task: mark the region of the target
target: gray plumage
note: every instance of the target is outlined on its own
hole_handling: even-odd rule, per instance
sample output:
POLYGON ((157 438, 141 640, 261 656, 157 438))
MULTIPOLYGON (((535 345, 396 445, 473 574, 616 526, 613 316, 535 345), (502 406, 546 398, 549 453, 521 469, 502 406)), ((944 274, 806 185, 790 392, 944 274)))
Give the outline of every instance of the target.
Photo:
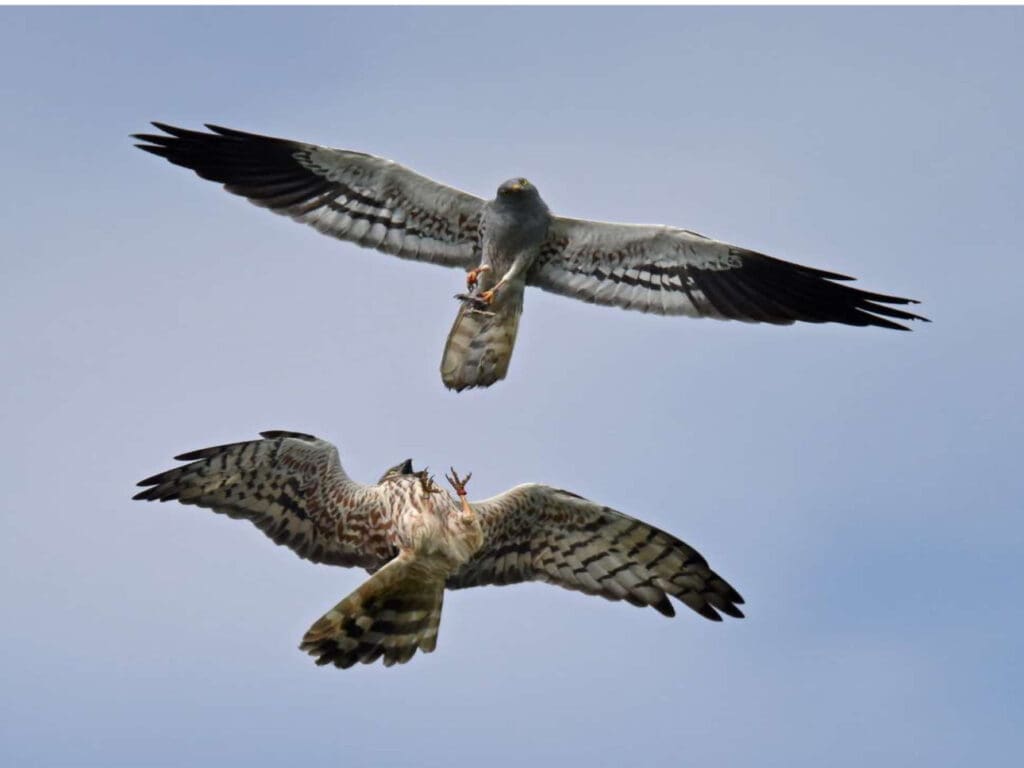
POLYGON ((466 296, 446 343, 441 366, 442 379, 448 387, 458 390, 476 386, 486 386, 505 377, 515 343, 529 269, 538 257, 550 226, 551 216, 537 189, 525 179, 512 179, 500 185, 495 200, 483 203, 480 233, 481 257, 479 265, 478 294, 466 296))
POLYGON ((391 161, 363 153, 262 136, 214 126, 204 133, 153 123, 167 135, 139 134, 140 148, 192 170, 256 204, 312 226, 326 234, 406 258, 469 270, 478 281, 465 296, 442 357, 441 372, 445 385, 455 390, 487 386, 505 377, 513 349, 526 285, 589 302, 653 313, 788 325, 797 321, 906 329, 899 321, 926 319, 892 305, 915 304, 914 300, 863 291, 844 284, 850 277, 779 260, 686 230, 664 226, 615 224, 552 216, 535 187, 523 178, 502 183, 494 200, 488 201, 429 179, 391 161))

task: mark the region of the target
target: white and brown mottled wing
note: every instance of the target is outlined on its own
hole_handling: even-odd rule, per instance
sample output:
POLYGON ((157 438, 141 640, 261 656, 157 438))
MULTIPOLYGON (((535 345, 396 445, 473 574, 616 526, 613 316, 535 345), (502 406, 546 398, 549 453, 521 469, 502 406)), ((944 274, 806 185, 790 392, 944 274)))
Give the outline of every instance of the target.
POLYGON ((496 497, 470 505, 479 517, 484 534, 484 544, 474 557, 448 578, 448 588, 511 584, 527 581, 543 581, 612 600, 625 600, 637 606, 650 606, 670 617, 675 611, 667 596, 672 596, 709 620, 720 620, 719 611, 738 618, 744 616, 736 605, 744 603, 739 593, 709 567, 705 559, 696 550, 675 537, 645 523, 571 493, 543 485, 527 483, 496 497))
POLYGON ((156 501, 174 501, 204 507, 231 517, 250 521, 277 543, 288 547, 301 557, 319 563, 376 569, 396 555, 391 514, 378 487, 361 485, 348 478, 339 461, 337 449, 331 443, 302 433, 274 431, 261 433, 264 439, 202 449, 175 457, 189 463, 142 480, 138 485, 146 487, 134 499, 156 501))
POLYGON ((479 263, 478 230, 484 200, 430 179, 390 160, 359 152, 331 148, 208 125, 209 132, 192 131, 160 123, 152 123, 167 135, 137 134, 139 148, 193 171, 200 177, 223 184, 228 191, 247 198, 250 202, 311 226, 328 235, 405 258, 464 268, 479 263))
POLYGON ((555 217, 549 229, 548 238, 528 275, 527 284, 584 301, 659 314, 717 318, 786 325, 797 321, 908 329, 892 320, 927 320, 920 316, 888 305, 917 304, 909 299, 863 291, 842 283, 853 278, 776 259, 684 230, 662 226, 619 224, 555 217))

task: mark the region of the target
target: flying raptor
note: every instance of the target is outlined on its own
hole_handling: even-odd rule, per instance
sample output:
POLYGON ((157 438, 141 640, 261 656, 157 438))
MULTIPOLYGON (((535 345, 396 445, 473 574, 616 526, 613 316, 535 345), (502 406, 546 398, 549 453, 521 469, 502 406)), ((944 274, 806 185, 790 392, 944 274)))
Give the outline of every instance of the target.
POLYGON ((449 479, 459 499, 438 488, 426 470, 415 472, 409 459, 388 470, 374 486, 351 481, 340 464, 337 450, 331 443, 300 432, 261 432, 263 439, 203 449, 175 457, 189 463, 145 479, 135 499, 162 501, 175 500, 252 522, 278 544, 315 563, 366 568, 372 576, 311 626, 299 646, 321 663, 345 668, 382 659, 385 666, 408 662, 418 649, 426 653, 435 650, 444 590, 539 580, 588 594, 653 608, 670 618, 675 613, 669 595, 711 621, 721 621, 721 613, 742 619, 740 594, 712 570, 698 552, 669 533, 569 492, 538 484, 523 484, 488 500, 468 502, 465 482, 453 469, 449 479))
POLYGON ((527 285, 588 302, 660 314, 718 318, 786 325, 798 321, 907 329, 897 321, 927 319, 890 305, 916 304, 914 300, 864 291, 843 284, 847 276, 787 262, 682 229, 664 226, 617 224, 552 216, 535 186, 522 177, 503 182, 490 202, 437 182, 389 160, 364 153, 263 136, 211 125, 206 133, 153 122, 165 134, 136 134, 140 148, 191 170, 260 206, 310 225, 329 235, 399 256, 467 270, 467 289, 441 359, 441 374, 446 387, 457 390, 489 386, 507 375, 527 285))

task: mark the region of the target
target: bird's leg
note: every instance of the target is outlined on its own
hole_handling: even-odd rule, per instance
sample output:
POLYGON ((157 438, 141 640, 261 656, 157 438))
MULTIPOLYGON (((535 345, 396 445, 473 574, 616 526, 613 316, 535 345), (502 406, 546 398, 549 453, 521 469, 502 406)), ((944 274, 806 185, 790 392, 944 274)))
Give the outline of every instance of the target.
POLYGON ((446 475, 446 478, 452 486, 460 498, 464 512, 469 515, 473 514, 468 502, 467 497, 466 485, 472 476, 471 472, 467 474, 464 478, 460 478, 455 469, 450 467, 451 472, 451 476, 446 475))
POLYGON ((483 315, 493 316, 495 313, 489 310, 493 297, 493 291, 487 291, 483 294, 477 295, 470 293, 457 293, 454 297, 469 306, 469 311, 483 315), (487 298, 484 298, 484 294, 487 294, 487 298))
POLYGON ((511 266, 492 288, 481 292, 476 298, 487 307, 493 304, 497 291, 506 284, 514 280, 523 272, 528 268, 533 258, 532 254, 528 250, 516 256, 511 266))
MULTIPOLYGON (((519 255, 511 266, 493 287, 478 294, 456 294, 457 298, 471 305, 472 310, 484 314, 494 314, 489 311, 496 299, 496 293, 502 286, 516 278, 531 263, 527 256, 519 255)), ((470 275, 492 269, 487 264, 476 270, 470 271, 470 275)), ((468 274, 467 283, 471 280, 468 274)))
POLYGON ((491 266, 487 264, 485 264, 470 270, 467 272, 466 279, 467 290, 472 291, 478 284, 480 275, 485 272, 491 271, 491 266))
POLYGON ((483 307, 488 307, 492 305, 495 299, 496 291, 508 282, 514 271, 510 269, 491 289, 483 291, 474 298, 483 307))
POLYGON ((470 505, 467 496, 466 486, 472 475, 471 471, 464 478, 460 478, 453 466, 451 469, 451 476, 446 476, 446 478, 452 486, 459 497, 461 504, 461 516, 464 523, 472 522, 475 518, 475 514, 470 505))
POLYGON ((487 310, 493 300, 493 291, 486 291, 481 294, 476 294, 475 291, 479 284, 481 274, 491 271, 492 267, 486 263, 476 268, 469 270, 466 275, 467 293, 456 294, 455 297, 470 306, 470 311, 487 315, 495 314, 487 310))

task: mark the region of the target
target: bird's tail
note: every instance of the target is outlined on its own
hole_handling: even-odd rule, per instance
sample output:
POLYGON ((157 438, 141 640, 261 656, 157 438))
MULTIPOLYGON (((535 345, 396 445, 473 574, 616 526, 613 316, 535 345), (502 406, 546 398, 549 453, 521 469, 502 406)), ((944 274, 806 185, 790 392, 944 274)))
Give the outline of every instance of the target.
POLYGON ((487 387, 506 376, 518 329, 519 320, 523 306, 523 291, 510 285, 488 311, 477 309, 470 303, 464 303, 460 309, 447 340, 441 365, 441 373, 444 384, 449 388, 458 391, 474 387, 487 387))
POLYGON ((414 555, 403 554, 390 562, 312 625, 301 642, 300 649, 315 657, 318 665, 333 664, 340 668, 349 668, 358 662, 371 663, 382 657, 385 667, 408 662, 418 649, 429 654, 436 646, 446 576, 421 566, 414 555))

